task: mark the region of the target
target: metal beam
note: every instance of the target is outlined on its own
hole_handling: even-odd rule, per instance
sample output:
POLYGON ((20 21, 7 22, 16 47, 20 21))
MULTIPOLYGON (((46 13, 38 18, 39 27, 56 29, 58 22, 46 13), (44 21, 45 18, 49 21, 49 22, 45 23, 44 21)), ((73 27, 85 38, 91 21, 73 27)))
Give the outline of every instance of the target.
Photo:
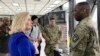
POLYGON ((10 10, 16 14, 17 13, 4 2, 1 0, 0 1, 6 6, 7 6, 10 10))
POLYGON ((98 27, 99 39, 99 43, 100 41, 100 0, 97 0, 97 7, 98 13, 97 11, 98 19, 98 27))
POLYGON ((71 12, 74 8, 74 6, 75 2, 74 4, 75 0, 70 0, 69 3, 69 12, 70 10, 69 15, 69 33, 71 37, 74 31, 74 19, 73 12, 71 12))
POLYGON ((41 9, 37 14, 38 14, 47 6, 50 1, 51 0, 48 0, 48 1, 41 9))
POLYGON ((26 0, 25 0, 25 5, 26 11, 27 13, 27 4, 26 0))

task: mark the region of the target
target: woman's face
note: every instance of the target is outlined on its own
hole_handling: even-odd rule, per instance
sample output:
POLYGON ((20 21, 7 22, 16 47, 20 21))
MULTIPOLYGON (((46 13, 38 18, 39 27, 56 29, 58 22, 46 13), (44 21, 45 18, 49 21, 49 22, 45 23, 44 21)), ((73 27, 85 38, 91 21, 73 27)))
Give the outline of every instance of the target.
POLYGON ((31 17, 32 16, 28 15, 26 23, 26 30, 30 30, 32 28, 32 24, 31 17))

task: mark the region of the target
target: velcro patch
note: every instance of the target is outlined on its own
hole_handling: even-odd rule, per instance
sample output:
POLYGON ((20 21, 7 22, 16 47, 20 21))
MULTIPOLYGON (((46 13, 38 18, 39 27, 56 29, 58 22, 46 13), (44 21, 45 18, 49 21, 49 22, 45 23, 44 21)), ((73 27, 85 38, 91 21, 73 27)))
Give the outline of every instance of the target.
POLYGON ((78 40, 79 40, 79 36, 76 34, 75 33, 72 39, 74 43, 75 42, 78 40))

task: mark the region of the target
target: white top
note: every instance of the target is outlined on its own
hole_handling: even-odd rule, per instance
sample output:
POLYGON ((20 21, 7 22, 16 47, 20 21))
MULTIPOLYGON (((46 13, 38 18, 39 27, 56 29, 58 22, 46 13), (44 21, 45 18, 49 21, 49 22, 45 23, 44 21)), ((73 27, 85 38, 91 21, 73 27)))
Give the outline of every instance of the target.
POLYGON ((35 39, 37 39, 38 35, 40 30, 38 25, 33 25, 33 28, 32 26, 33 30, 32 29, 30 30, 27 32, 26 33, 27 36, 29 36, 31 32, 31 37, 35 39), (32 33, 31 31, 32 30, 32 33))

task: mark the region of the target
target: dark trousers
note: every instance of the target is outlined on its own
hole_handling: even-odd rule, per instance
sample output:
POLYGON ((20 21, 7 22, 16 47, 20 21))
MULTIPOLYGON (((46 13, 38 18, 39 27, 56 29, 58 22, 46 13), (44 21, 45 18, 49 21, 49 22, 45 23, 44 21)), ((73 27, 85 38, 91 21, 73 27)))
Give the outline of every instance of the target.
POLYGON ((54 56, 61 56, 59 52, 55 50, 54 51, 54 56))
POLYGON ((40 54, 36 54, 36 56, 40 56, 40 54))

